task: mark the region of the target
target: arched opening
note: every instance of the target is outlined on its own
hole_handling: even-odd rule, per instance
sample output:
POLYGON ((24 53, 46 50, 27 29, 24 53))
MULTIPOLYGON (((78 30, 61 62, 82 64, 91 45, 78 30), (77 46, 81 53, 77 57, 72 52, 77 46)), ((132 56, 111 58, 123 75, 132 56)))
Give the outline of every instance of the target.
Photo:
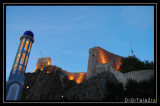
POLYGON ((11 85, 10 86, 7 96, 6 100, 17 100, 18 98, 19 93, 20 89, 20 85, 16 83, 15 83, 11 85))
POLYGON ((25 67, 26 66, 28 58, 28 54, 26 57, 25 63, 25 67))
POLYGON ((31 46, 31 41, 29 47, 28 52, 30 52, 31 46))
POLYGON ((25 49, 23 50, 27 50, 29 42, 28 39, 25 44, 25 49))
POLYGON ((17 69, 22 70, 22 65, 19 65, 19 68, 17 69))
POLYGON ((23 39, 20 46, 20 49, 21 51, 24 44, 24 39, 23 39))
POLYGON ((22 56, 20 64, 23 64, 24 63, 25 53, 23 53, 22 56))
POLYGON ((15 64, 16 63, 18 63, 20 56, 20 51, 17 56, 15 64))

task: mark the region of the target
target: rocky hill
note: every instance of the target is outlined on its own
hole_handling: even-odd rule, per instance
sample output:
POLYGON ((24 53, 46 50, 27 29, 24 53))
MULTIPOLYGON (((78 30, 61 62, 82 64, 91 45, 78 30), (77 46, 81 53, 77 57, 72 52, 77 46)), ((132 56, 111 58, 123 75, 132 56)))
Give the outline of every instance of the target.
POLYGON ((113 74, 108 72, 104 72, 94 76, 88 80, 84 80, 84 82, 79 84, 78 84, 73 80, 68 80, 68 76, 66 75, 65 71, 60 68, 57 69, 59 70, 54 71, 55 67, 50 73, 47 73, 47 71, 45 69, 41 71, 38 68, 37 71, 34 73, 26 73, 25 78, 25 82, 23 90, 21 99, 24 100, 32 100, 30 101, 39 100, 55 101, 64 100, 70 101, 95 100, 103 100, 104 97, 107 92, 106 87, 106 81, 112 82, 116 84, 119 83, 115 78, 113 74))
POLYGON ((67 90, 76 85, 76 83, 74 81, 70 80, 68 80, 68 77, 61 68, 59 68, 55 71, 54 72, 55 67, 49 74, 45 69, 41 71, 38 69, 36 70, 39 70, 34 73, 26 73, 25 78, 25 82, 23 90, 21 99, 24 100, 33 100, 31 101, 38 100, 61 100, 61 97, 64 93, 67 90))
POLYGON ((33 73, 26 73, 25 78, 25 82, 22 94, 21 100, 26 101, 108 101, 112 102, 115 101, 119 101, 124 102, 124 98, 127 97, 141 97, 145 98, 146 97, 150 97, 155 98, 154 91, 154 80, 150 80, 149 83, 145 81, 143 84, 143 82, 139 83, 133 81, 129 81, 130 83, 125 87, 129 89, 124 90, 123 88, 123 84, 119 82, 116 78, 114 74, 108 71, 103 71, 100 73, 96 74, 89 79, 85 80, 81 83, 77 83, 73 80, 69 80, 67 75, 65 71, 58 67, 54 66, 52 66, 52 70, 48 70, 46 66, 41 72, 39 68, 37 71, 33 73))

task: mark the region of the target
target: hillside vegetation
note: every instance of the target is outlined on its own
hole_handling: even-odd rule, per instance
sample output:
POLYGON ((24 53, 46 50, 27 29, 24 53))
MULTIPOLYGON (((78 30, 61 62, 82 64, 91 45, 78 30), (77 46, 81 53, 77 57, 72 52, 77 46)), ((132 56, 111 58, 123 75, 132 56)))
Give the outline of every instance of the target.
POLYGON ((154 70, 154 65, 153 61, 149 62, 148 60, 142 61, 137 58, 134 56, 133 57, 131 56, 124 58, 121 59, 121 63, 122 63, 119 69, 121 72, 125 73, 130 71, 141 70, 154 70))

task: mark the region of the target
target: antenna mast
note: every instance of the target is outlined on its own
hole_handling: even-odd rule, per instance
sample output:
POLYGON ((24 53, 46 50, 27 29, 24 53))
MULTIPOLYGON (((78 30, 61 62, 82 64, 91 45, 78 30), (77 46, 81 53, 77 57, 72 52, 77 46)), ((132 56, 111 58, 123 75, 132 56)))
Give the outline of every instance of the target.
POLYGON ((133 57, 133 52, 131 43, 130 41, 131 51, 133 57))

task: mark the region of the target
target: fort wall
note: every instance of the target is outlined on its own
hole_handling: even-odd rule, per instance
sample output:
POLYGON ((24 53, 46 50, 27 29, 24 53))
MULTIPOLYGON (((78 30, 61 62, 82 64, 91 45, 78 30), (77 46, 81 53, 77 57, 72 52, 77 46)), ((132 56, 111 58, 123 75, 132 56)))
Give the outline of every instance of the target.
POLYGON ((128 81, 129 80, 133 80, 139 82, 146 80, 148 80, 152 78, 154 78, 154 70, 138 70, 132 71, 125 73, 120 72, 116 70, 113 68, 112 67, 110 63, 105 63, 107 64, 97 64, 96 69, 98 74, 99 73, 103 71, 108 71, 114 74, 116 78, 119 82, 123 83, 124 88, 125 87, 128 81))
POLYGON ((67 72, 68 78, 69 80, 73 80, 77 83, 82 83, 85 77, 86 77, 86 73, 73 73, 67 72))
MULTIPOLYGON (((44 58, 40 58, 38 59, 36 67, 34 72, 36 72, 37 68, 39 68, 42 72, 42 70, 46 72, 48 74, 52 72, 54 70, 55 73, 57 70, 62 70, 63 72, 63 74, 67 75, 69 80, 73 80, 77 83, 82 83, 82 82, 86 76, 86 73, 71 73, 61 69, 61 68, 58 67, 54 65, 50 65, 51 61, 52 60, 48 57, 44 58)), ((60 76, 60 80, 62 81, 62 86, 63 84, 64 86, 63 81, 64 76, 60 76)))
POLYGON ((111 63, 112 67, 117 70, 118 70, 121 64, 121 58, 123 58, 123 57, 116 55, 105 50, 99 47, 93 47, 95 48, 90 48, 89 51, 88 67, 87 70, 86 79, 88 79, 93 76, 93 75, 97 73, 96 70, 96 65, 99 64, 111 63))
POLYGON ((124 58, 122 57, 117 55, 109 52, 99 47, 96 47, 98 53, 98 57, 97 60, 98 58, 98 63, 102 64, 107 63, 111 63, 113 68, 117 70, 118 70, 121 64, 121 58, 124 58))
POLYGON ((38 58, 38 59, 34 72, 38 69, 36 68, 40 68, 41 72, 42 71, 44 67, 50 65, 51 63, 51 58, 50 57, 47 57, 43 58, 38 58))
MULTIPOLYGON (((71 73, 64 70, 63 71, 64 74, 67 75, 69 80, 73 80, 77 83, 82 83, 84 79, 88 80, 89 79, 93 76, 104 71, 108 71, 114 74, 116 78, 118 81, 123 83, 124 87, 130 79, 139 82, 150 79, 153 75, 154 77, 154 70, 144 70, 132 71, 127 73, 123 73, 119 71, 118 70, 121 64, 121 61, 120 61, 122 57, 109 52, 99 47, 89 48, 89 53, 88 66, 87 73, 71 73)), ((57 67, 54 65, 50 65, 51 61, 52 60, 48 57, 46 58, 39 58, 35 69, 35 72, 37 68, 40 68, 41 71, 45 68, 46 73, 50 73, 54 70, 55 71, 59 70, 59 67, 57 67)), ((60 78, 63 79, 63 76, 60 78)), ((60 70, 62 70, 61 68, 60 70)))
POLYGON ((93 76, 93 75, 97 73, 96 70, 96 65, 98 62, 98 55, 97 48, 91 48, 90 50, 89 48, 89 53, 88 66, 87 70, 86 79, 88 79, 93 76))

